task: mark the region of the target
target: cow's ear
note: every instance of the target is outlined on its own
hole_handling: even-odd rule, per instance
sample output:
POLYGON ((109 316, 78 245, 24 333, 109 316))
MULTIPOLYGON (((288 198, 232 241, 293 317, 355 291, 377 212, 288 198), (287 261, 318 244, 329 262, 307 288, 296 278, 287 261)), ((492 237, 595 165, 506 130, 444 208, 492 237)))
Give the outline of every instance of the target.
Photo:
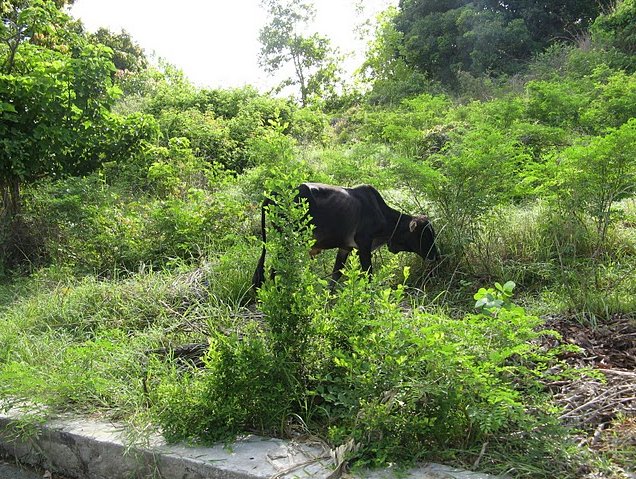
POLYGON ((409 225, 409 229, 411 233, 415 231, 418 225, 418 221, 414 218, 410 221, 409 225))

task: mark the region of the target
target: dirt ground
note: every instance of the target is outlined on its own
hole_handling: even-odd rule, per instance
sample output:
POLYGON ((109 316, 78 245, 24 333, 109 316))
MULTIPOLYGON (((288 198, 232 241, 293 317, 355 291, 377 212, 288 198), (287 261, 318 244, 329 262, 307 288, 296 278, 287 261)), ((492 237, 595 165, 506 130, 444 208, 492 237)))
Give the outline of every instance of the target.
POLYGON ((614 462, 625 468, 628 477, 636 478, 636 314, 612 316, 609 321, 595 323, 588 321, 579 321, 574 318, 550 318, 546 326, 561 333, 562 339, 548 339, 554 344, 571 344, 579 347, 578 351, 564 354, 563 359, 574 368, 590 368, 596 374, 550 384, 558 403, 563 407, 562 420, 580 429, 580 445, 585 445, 608 454, 614 462))

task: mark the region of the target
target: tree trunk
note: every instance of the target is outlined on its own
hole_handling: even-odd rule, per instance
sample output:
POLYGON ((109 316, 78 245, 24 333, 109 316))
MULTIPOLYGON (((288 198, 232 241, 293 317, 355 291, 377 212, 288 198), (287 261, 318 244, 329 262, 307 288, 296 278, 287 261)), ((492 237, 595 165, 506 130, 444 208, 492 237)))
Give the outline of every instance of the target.
POLYGON ((21 207, 20 194, 20 183, 19 178, 16 177, 3 180, 0 183, 0 190, 2 197, 2 201, 0 204, 0 218, 4 221, 12 222, 20 212, 21 207))
POLYGON ((20 184, 18 178, 3 179, 0 183, 0 273, 1 275, 5 269, 13 267, 19 261, 21 244, 21 237, 19 216, 20 210, 20 184))

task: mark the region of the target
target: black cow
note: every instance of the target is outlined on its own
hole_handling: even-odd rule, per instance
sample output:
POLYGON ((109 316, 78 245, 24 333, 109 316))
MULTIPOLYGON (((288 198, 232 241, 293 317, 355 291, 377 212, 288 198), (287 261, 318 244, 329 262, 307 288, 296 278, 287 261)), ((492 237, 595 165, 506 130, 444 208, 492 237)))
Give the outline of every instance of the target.
MULTIPOLYGON (((316 241, 310 252, 312 256, 325 249, 339 248, 337 254, 332 276, 334 282, 339 279, 347 258, 353 248, 358 249, 362 269, 371 273, 371 252, 386 243, 393 254, 403 251, 416 253, 424 259, 436 260, 439 255, 435 242, 435 234, 432 226, 426 216, 412 216, 400 212, 389 207, 374 187, 366 185, 349 188, 316 183, 304 183, 299 186, 298 198, 307 198, 308 208, 314 227, 313 234, 316 241)), ((266 250, 265 243, 253 279, 254 288, 260 287, 264 280, 264 266, 266 250)), ((261 215, 263 243, 265 241, 265 209, 273 201, 267 198, 263 203, 261 215)))

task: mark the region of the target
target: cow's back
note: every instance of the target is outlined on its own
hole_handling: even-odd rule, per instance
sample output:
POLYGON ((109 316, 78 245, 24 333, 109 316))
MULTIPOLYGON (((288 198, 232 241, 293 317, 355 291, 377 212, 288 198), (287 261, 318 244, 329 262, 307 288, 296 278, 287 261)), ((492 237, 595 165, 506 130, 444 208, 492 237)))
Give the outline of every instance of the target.
POLYGON ((366 230, 374 229, 382 220, 376 195, 380 196, 375 189, 369 186, 360 186, 353 188, 346 188, 318 183, 303 183, 299 188, 299 197, 308 199, 309 211, 315 228, 314 233, 317 247, 321 249, 338 248, 354 248, 358 246, 355 241, 355 237, 366 230))

